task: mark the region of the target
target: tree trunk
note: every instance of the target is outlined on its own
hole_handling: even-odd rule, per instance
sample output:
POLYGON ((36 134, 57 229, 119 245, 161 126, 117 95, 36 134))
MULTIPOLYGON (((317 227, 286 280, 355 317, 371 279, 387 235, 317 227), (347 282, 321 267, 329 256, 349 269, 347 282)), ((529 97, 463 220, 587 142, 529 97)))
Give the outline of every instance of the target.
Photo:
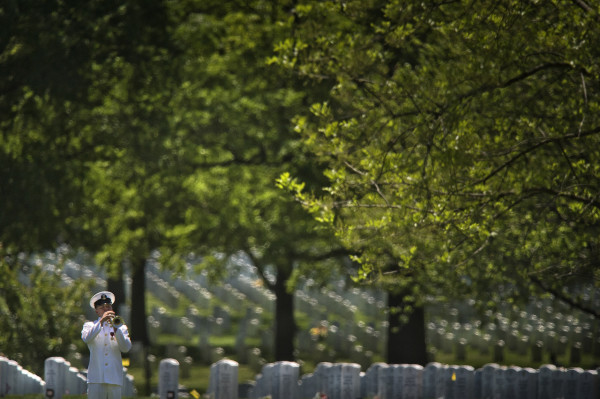
POLYGON ((125 292, 122 266, 118 267, 117 277, 109 277, 107 280, 107 289, 115 295, 115 301, 114 310, 116 314, 121 314, 121 306, 126 304, 125 292))
POLYGON ((148 359, 148 351, 150 344, 149 336, 147 327, 146 306, 146 300, 145 269, 146 259, 141 257, 132 261, 132 269, 133 271, 131 293, 131 337, 133 341, 138 341, 142 343, 144 359, 145 379, 145 391, 144 395, 150 396, 151 392, 151 366, 148 359))
MULTIPOLYGON (((423 307, 413 307, 413 311, 408 316, 408 321, 405 325, 400 319, 401 313, 395 313, 390 311, 388 317, 389 327, 387 349, 387 364, 418 364, 425 366, 428 362, 426 349, 425 334, 425 312, 423 307)), ((391 311, 395 306, 401 308, 405 304, 403 294, 388 293, 388 307, 391 311)))
POLYGON ((274 286, 274 293, 276 297, 275 332, 275 361, 294 361, 294 341, 296 330, 294 315, 294 297, 293 293, 289 293, 286 288, 287 281, 290 276, 289 272, 278 270, 277 280, 274 286))

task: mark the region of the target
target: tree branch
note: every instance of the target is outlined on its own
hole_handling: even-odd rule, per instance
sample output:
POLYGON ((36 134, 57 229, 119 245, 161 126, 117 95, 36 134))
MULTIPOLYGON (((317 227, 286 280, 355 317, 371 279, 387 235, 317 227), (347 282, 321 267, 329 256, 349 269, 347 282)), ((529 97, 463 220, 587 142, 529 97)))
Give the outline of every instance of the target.
POLYGON ((349 256, 353 253, 342 247, 339 247, 322 253, 316 254, 297 252, 295 253, 299 259, 306 261, 311 261, 316 262, 344 256, 349 256))
POLYGON ((600 127, 595 127, 597 128, 584 132, 580 132, 569 134, 563 136, 546 138, 534 144, 530 147, 523 150, 518 153, 513 157, 495 169, 491 172, 485 177, 474 183, 475 185, 484 183, 494 176, 502 170, 508 167, 527 154, 535 150, 540 147, 550 143, 558 142, 565 140, 576 139, 600 133, 600 127))
POLYGON ((544 291, 551 294, 558 299, 562 301, 572 307, 588 314, 593 315, 596 319, 600 319, 600 312, 592 308, 589 308, 580 303, 572 298, 557 290, 547 286, 538 278, 534 276, 530 275, 531 282, 533 282, 544 291))
POLYGON ((262 267, 262 263, 252 252, 250 248, 245 248, 245 252, 247 256, 249 256, 251 260, 253 265, 255 266, 262 281, 266 288, 272 292, 274 291, 275 287, 275 285, 270 282, 266 276, 265 272, 264 271, 264 267, 262 267))
POLYGON ((594 11, 585 1, 581 0, 572 0, 574 4, 578 6, 584 10, 584 11, 592 13, 594 11))

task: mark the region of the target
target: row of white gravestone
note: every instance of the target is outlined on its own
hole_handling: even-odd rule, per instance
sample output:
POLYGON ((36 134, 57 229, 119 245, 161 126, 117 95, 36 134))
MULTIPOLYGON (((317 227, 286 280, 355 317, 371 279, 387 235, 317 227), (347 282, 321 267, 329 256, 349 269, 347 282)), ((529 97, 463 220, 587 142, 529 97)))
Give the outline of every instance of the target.
MULTIPOLYGON (((44 363, 44 379, 26 370, 15 361, 2 356, 0 356, 0 398, 9 395, 44 394, 47 398, 59 399, 64 395, 78 395, 87 393, 87 381, 86 376, 62 357, 51 357, 46 359, 44 363)), ((125 373, 122 393, 124 397, 130 397, 135 396, 135 390, 132 376, 125 373)))
POLYGON ((45 396, 52 398, 59 399, 64 395, 77 395, 86 393, 87 387, 87 380, 85 375, 80 372, 77 368, 71 366, 71 364, 62 357, 50 357, 45 360, 44 367, 44 379, 46 383, 45 396))
MULTIPOLYGON (((44 393, 47 398, 58 399, 65 395, 77 395, 86 394, 87 390, 87 378, 85 373, 72 366, 68 361, 61 357, 50 357, 45 360, 44 367, 44 393)), ((125 372, 123 381, 122 392, 122 397, 132 397, 136 395, 136 391, 134 385, 133 377, 125 372)))
POLYGON ((238 365, 235 361, 224 359, 211 366, 208 396, 213 399, 235 399, 242 397, 253 399, 268 397, 275 399, 307 399, 324 394, 329 399, 351 399, 376 397, 380 399, 428 399, 432 398, 461 399, 599 399, 600 393, 598 370, 585 370, 577 368, 565 369, 546 364, 538 369, 500 366, 496 364, 489 364, 477 370, 470 366, 444 365, 432 362, 428 366, 378 363, 372 364, 365 373, 357 363, 319 363, 314 373, 299 377, 300 365, 293 362, 278 362, 265 365, 245 396, 239 396, 238 365))
POLYGON ((15 361, 0 355, 0 397, 3 397, 7 395, 15 395, 38 394, 43 393, 45 388, 45 384, 41 377, 38 376, 25 369, 15 361))

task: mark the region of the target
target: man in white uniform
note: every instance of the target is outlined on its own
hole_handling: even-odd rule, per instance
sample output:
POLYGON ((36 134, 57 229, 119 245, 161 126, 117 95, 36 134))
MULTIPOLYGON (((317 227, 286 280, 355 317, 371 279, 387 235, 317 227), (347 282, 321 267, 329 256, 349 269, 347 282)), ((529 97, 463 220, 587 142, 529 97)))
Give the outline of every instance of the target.
POLYGON ((89 399, 121 399, 121 392, 123 381, 123 370, 121 352, 125 353, 129 351, 132 345, 127 328, 124 323, 118 327, 113 327, 111 321, 115 315, 112 306, 115 300, 114 294, 108 291, 103 291, 96 294, 91 298, 90 305, 98 315, 98 319, 94 322, 86 322, 83 327, 82 334, 83 341, 87 344, 90 351, 90 358, 87 377, 89 399))

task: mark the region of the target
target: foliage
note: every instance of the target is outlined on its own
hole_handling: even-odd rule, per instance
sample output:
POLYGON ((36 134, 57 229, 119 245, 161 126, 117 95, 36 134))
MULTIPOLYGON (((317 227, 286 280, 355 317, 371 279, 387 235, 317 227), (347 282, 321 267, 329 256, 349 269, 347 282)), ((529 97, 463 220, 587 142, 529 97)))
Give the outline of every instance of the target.
POLYGON ((71 226, 72 217, 80 215, 85 198, 83 184, 88 170, 85 162, 106 158, 104 149, 111 148, 115 131, 98 129, 98 125, 107 125, 105 116, 90 111, 109 96, 110 89, 131 69, 128 65, 141 65, 153 56, 149 43, 160 47, 163 43, 160 34, 164 16, 159 1, 130 2, 126 5, 96 1, 87 2, 85 7, 74 1, 24 2, 4 2, 0 8, 0 69, 4 78, 0 84, 0 129, 0 154, 3 206, 0 212, 0 223, 3 227, 0 237, 3 247, 12 253, 52 248, 63 242, 81 238, 81 229, 71 226))
MULTIPOLYGON (((0 7, 0 67, 4 78, 0 84, 0 158, 3 206, 0 212, 0 247, 6 257, 4 267, 15 274, 21 266, 13 260, 23 253, 35 253, 67 243, 74 248, 82 247, 99 255, 99 261, 116 277, 120 277, 121 264, 133 256, 145 256, 160 237, 163 219, 170 220, 169 207, 163 206, 166 188, 155 170, 163 168, 168 156, 160 153, 166 117, 163 108, 168 97, 170 56, 175 50, 168 39, 169 16, 163 1, 134 1, 123 4, 101 1, 86 2, 85 6, 73 1, 31 1, 3 3, 0 7)), ((38 296, 25 296, 30 288, 14 279, 13 297, 8 305, 13 314, 19 313, 23 323, 36 323, 35 312, 23 312, 30 298, 40 300, 38 296)), ((65 298, 69 309, 90 293, 82 290, 75 298, 65 298)), ((70 334, 58 334, 58 330, 51 332, 64 339, 63 349, 75 338, 70 334)))
MULTIPOLYGON (((274 44, 289 32, 293 19, 291 2, 272 2, 257 0, 248 2, 207 3, 190 3, 185 10, 185 20, 174 33, 175 40, 185 49, 181 73, 183 83, 173 95, 172 140, 186 144, 181 153, 183 177, 180 181, 186 206, 180 232, 185 232, 180 243, 204 257, 203 267, 215 278, 222 277, 228 257, 242 251, 251 258, 267 288, 275 292, 280 312, 277 316, 277 328, 290 328, 275 335, 287 354, 280 355, 290 360, 293 349, 294 322, 292 314, 292 292, 299 274, 326 274, 339 256, 339 245, 326 229, 320 229, 315 221, 297 204, 276 187, 275 180, 285 170, 292 170, 316 186, 320 184, 319 167, 306 158, 292 129, 291 119, 318 91, 308 92, 294 76, 268 63, 274 44)), ((186 252, 180 249, 174 255, 186 252)))
POLYGON ((25 258, 17 259, 4 257, 0 264, 0 272, 3 277, 0 281, 0 347, 4 356, 16 361, 25 368, 39 375, 43 375, 43 359, 54 356, 67 356, 67 354, 85 351, 85 345, 81 339, 81 331, 85 318, 81 311, 87 304, 85 292, 89 288, 86 282, 72 281, 67 284, 61 280, 61 274, 54 271, 49 271, 40 264, 29 264, 25 258))
POLYGON ((585 281, 599 284, 598 251, 599 202, 599 101, 598 36, 598 9, 583 2, 490 1, 433 3, 373 0, 369 1, 298 2, 294 35, 279 44, 276 62, 310 80, 335 82, 327 100, 313 104, 310 112, 297 117, 297 129, 316 160, 327 164, 328 187, 322 192, 307 190, 293 173, 281 176, 279 182, 323 222, 335 228, 346 247, 356 249, 356 261, 362 264, 357 279, 371 279, 387 286, 411 289, 416 300, 432 295, 476 295, 484 307, 494 303, 501 287, 512 287, 504 293, 527 299, 527 292, 550 292, 580 307, 572 288, 585 281))
MULTIPOLYGON (((273 185, 277 176, 287 168, 313 182, 317 169, 299 149, 289 122, 297 110, 309 102, 299 80, 267 63, 274 43, 290 29, 292 2, 239 2, 169 1, 155 0, 122 4, 91 0, 85 7, 74 1, 8 3, 0 7, 2 21, 0 66, 6 78, 0 85, 0 109, 2 128, 0 159, 6 204, 0 212, 0 242, 9 254, 51 248, 63 242, 92 251, 114 279, 121 276, 124 262, 132 266, 134 292, 143 282, 143 265, 154 250, 159 249, 164 266, 182 271, 183 254, 194 252, 209 255, 219 252, 228 255, 243 250, 252 256, 263 272, 270 267, 281 272, 278 287, 289 298, 296 267, 301 264, 316 272, 315 263, 337 247, 303 210, 273 185)), ((132 300, 134 337, 144 337, 144 295, 132 295, 132 300)), ((221 263, 206 264, 218 276, 221 263)), ((292 344, 293 333, 285 336, 292 344)))

